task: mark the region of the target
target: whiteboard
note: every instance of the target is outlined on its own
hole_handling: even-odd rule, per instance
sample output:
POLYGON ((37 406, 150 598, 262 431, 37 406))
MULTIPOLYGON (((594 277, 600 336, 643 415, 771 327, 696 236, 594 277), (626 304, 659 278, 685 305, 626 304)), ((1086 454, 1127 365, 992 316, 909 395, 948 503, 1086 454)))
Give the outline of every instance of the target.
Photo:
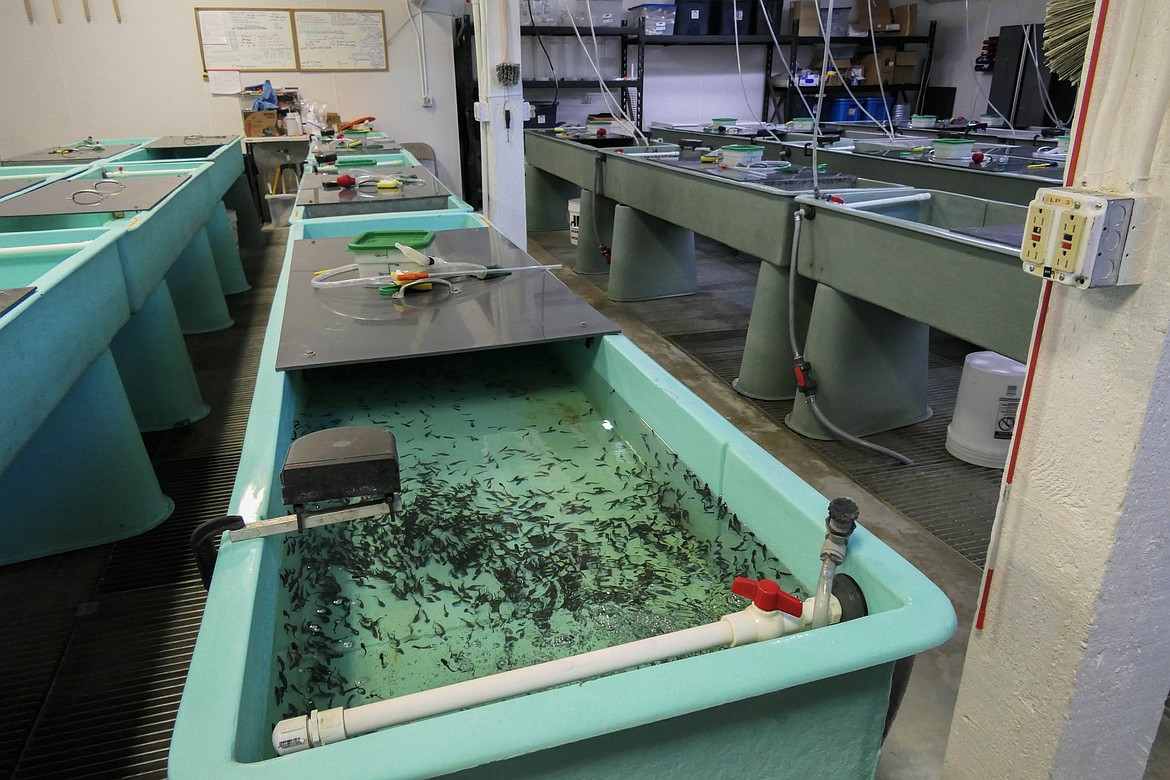
POLYGON ((385 33, 384 15, 381 11, 336 10, 293 10, 296 45, 301 70, 352 71, 388 69, 385 33))
POLYGON ((246 70, 276 71, 297 69, 296 48, 291 16, 288 10, 245 8, 200 8, 195 9, 198 36, 205 70, 246 70))

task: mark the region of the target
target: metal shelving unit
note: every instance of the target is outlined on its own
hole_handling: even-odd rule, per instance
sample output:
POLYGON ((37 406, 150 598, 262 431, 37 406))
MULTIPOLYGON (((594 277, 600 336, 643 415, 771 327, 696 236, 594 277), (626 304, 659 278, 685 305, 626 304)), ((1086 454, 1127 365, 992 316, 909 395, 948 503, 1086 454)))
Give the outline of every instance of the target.
MULTIPOLYGON (((908 45, 924 45, 928 48, 921 62, 921 71, 917 82, 884 84, 880 86, 867 84, 851 86, 847 89, 843 86, 825 86, 826 96, 847 96, 850 90, 856 95, 877 96, 883 91, 889 96, 914 94, 913 106, 916 113, 921 112, 934 54, 936 27, 936 22, 932 21, 927 35, 905 36, 878 35, 872 41, 870 37, 836 36, 829 38, 829 46, 857 46, 862 53, 874 53, 885 48, 892 48, 903 52, 908 45)), ((771 119, 792 118, 797 92, 814 97, 821 89, 816 86, 801 87, 792 85, 774 86, 770 68, 766 85, 767 103, 771 108, 771 119), (784 117, 776 116, 782 108, 784 117)), ((780 39, 789 46, 789 66, 794 69, 798 47, 824 45, 824 39, 819 36, 797 36, 794 29, 794 34, 780 39)))
MULTIPOLYGON (((640 43, 642 36, 638 30, 626 26, 616 27, 598 27, 580 30, 567 26, 521 26, 520 33, 522 37, 559 37, 576 38, 579 33, 583 39, 600 38, 617 38, 621 40, 619 69, 621 74, 627 74, 629 63, 629 50, 632 44, 637 43, 636 77, 605 79, 603 83, 609 89, 619 91, 622 109, 630 114, 640 129, 642 125, 642 108, 641 91, 643 87, 644 59, 640 43), (636 96, 630 91, 637 90, 636 96)), ((597 87, 598 81, 589 79, 573 80, 558 79, 543 81, 525 79, 521 85, 526 89, 588 89, 597 87)))

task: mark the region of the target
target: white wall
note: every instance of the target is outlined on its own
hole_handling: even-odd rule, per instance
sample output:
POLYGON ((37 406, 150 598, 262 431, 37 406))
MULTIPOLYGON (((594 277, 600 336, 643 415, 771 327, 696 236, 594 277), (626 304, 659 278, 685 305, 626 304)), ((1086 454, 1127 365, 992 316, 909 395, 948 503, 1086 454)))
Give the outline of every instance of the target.
POLYGON ((957 87, 954 109, 955 116, 977 117, 988 112, 987 97, 992 78, 991 72, 976 72, 973 68, 985 38, 998 35, 1000 26, 1041 23, 1045 16, 1045 0, 969 0, 969 2, 919 3, 919 33, 925 34, 930 20, 937 21, 935 54, 930 81, 931 86, 957 87))
MULTIPOLYGON (((0 156, 6 157, 89 136, 105 138, 197 133, 242 134, 241 100, 232 96, 212 96, 203 77, 193 9, 196 4, 161 0, 120 0, 123 24, 116 23, 111 2, 91 0, 92 23, 85 22, 80 3, 60 0, 64 23, 56 24, 49 0, 32 0, 36 21, 29 25, 22 2, 0 2, 0 99, 5 121, 0 124, 0 156)), ((371 73, 242 73, 245 86, 270 78, 275 86, 297 86, 306 101, 323 102, 345 120, 373 114, 376 126, 401 141, 425 141, 436 149, 440 178, 461 191, 450 15, 428 12, 421 19, 427 42, 427 64, 433 108, 422 108, 417 41, 404 0, 216 0, 208 6, 346 8, 385 10, 389 71, 371 73)))

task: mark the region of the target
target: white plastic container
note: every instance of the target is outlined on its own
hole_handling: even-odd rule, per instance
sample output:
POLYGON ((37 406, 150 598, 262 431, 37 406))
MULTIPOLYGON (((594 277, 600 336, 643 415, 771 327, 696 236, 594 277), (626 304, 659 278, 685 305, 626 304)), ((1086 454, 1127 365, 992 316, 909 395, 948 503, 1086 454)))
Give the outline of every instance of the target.
POLYGON ((629 11, 630 24, 636 27, 641 26, 645 35, 673 35, 674 31, 676 7, 672 4, 642 4, 632 7, 629 11))
POLYGON ((975 141, 970 139, 942 138, 931 141, 934 155, 936 159, 969 159, 975 148, 975 141))
POLYGON ((995 352, 985 351, 967 354, 965 361, 953 417, 947 430, 946 449, 958 459, 977 465, 992 468, 1004 468, 1009 450, 1023 388, 1025 365, 995 352))
POLYGON ((815 120, 810 117, 798 117, 791 120, 788 124, 788 129, 797 132, 810 132, 813 130, 815 120))
POLYGON ((265 197, 267 202, 272 225, 276 227, 288 227, 288 219, 295 205, 296 197, 296 193, 288 194, 266 194, 265 197))
POLYGON ((569 18, 567 22, 575 23, 578 27, 617 27, 621 26, 623 17, 622 0, 591 0, 588 4, 583 0, 565 0, 566 13, 569 18))
POLYGON ((912 115, 910 119, 910 126, 913 128, 934 128, 937 123, 938 117, 934 115, 912 115))
POLYGON ((569 233, 570 243, 575 246, 578 244, 579 239, 580 217, 580 198, 568 199, 568 211, 569 233))
POLYGON ((724 164, 729 167, 741 165, 745 166, 762 160, 765 147, 758 145, 736 144, 721 147, 724 164))
POLYGON ((996 114, 980 114, 980 121, 990 128, 997 128, 1004 127, 1004 118, 996 114))

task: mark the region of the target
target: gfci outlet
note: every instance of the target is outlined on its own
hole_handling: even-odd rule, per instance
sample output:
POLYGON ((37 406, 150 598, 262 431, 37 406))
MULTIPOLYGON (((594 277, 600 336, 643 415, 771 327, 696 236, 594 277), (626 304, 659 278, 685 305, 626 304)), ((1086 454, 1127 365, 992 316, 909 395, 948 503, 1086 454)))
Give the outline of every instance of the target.
POLYGON ((1024 271, 1061 283, 1082 288, 1136 284, 1141 282, 1150 223, 1156 199, 1148 196, 1122 196, 1076 190, 1071 188, 1045 188, 1037 191, 1036 198, 1029 205, 1020 254, 1024 271))

